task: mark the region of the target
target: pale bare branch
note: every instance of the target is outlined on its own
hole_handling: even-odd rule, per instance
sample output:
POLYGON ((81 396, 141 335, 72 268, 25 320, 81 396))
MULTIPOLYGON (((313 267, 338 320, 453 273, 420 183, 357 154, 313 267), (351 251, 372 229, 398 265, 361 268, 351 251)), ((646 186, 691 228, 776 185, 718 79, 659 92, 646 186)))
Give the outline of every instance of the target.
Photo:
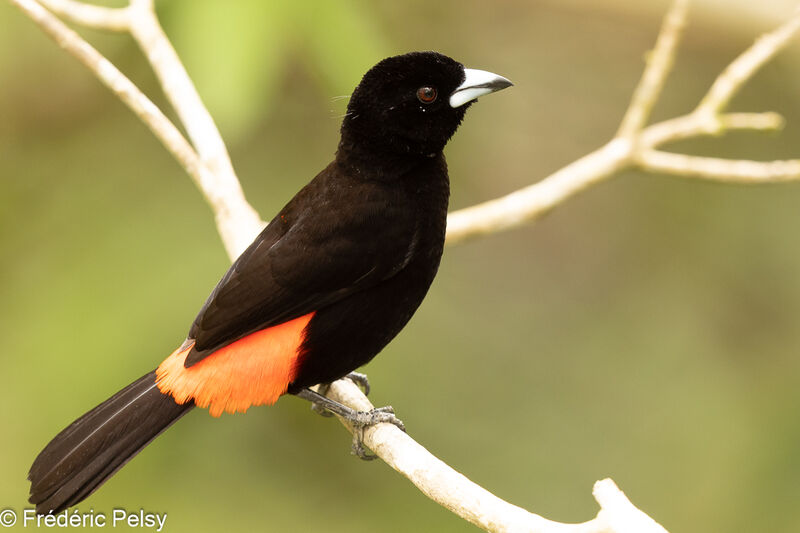
POLYGON ((570 164, 536 183, 505 196, 450 213, 447 228, 447 245, 457 244, 467 239, 516 227, 539 218, 570 197, 598 182, 638 164, 637 152, 672 142, 693 137, 714 135, 733 130, 772 131, 782 128, 784 120, 778 113, 729 113, 717 117, 694 113, 649 126, 637 135, 638 141, 618 137, 601 148, 570 164))
POLYGON ((164 32, 153 10, 153 0, 131 0, 130 10, 131 20, 131 33, 146 56, 159 80, 163 90, 185 127, 190 139, 204 162, 213 172, 236 178, 224 143, 212 117, 205 107, 189 76, 164 32))
MULTIPOLYGON (((774 113, 735 113, 718 115, 739 88, 763 64, 783 47, 797 30, 797 16, 760 40, 721 75, 697 110, 690 114, 642 129, 660 93, 672 63, 679 35, 685 20, 688 0, 676 0, 665 22, 653 54, 618 135, 606 145, 543 180, 504 197, 450 214, 447 243, 455 243, 470 236, 492 233, 535 219, 580 191, 627 168, 640 167, 650 170, 728 181, 774 181, 796 179, 800 172, 800 161, 754 162, 695 157, 658 151, 656 147, 672 141, 733 130, 773 130, 782 127, 782 118, 774 113)), ((113 10, 92 6, 81 7, 75 0, 40 0, 71 21, 88 27, 130 31, 145 53, 187 131, 194 147, 183 137, 178 129, 119 71, 76 34, 34 0, 9 0, 34 20, 65 49, 81 61, 124 101, 145 123, 187 170, 211 205, 229 256, 234 259, 261 226, 260 219, 244 198, 222 139, 155 15, 152 0, 131 0, 130 7, 113 10)), ((430 498, 487 531, 522 531, 548 533, 665 533, 661 526, 634 507, 609 479, 597 483, 593 494, 602 508, 595 519, 581 524, 563 524, 550 521, 500 500, 443 463, 393 425, 383 424, 365 430, 364 442, 390 466, 407 477, 430 498)), ((356 386, 346 380, 333 383, 329 396, 357 409, 368 410, 373 407, 356 386)))
POLYGON ((783 24, 776 29, 758 38, 752 46, 732 62, 715 81, 710 89, 699 105, 697 110, 702 113, 715 114, 727 108, 730 101, 747 81, 764 65, 768 62, 779 52, 784 49, 800 29, 800 6, 793 15, 783 24))
POLYGON ((746 130, 757 132, 777 131, 783 128, 785 121, 781 115, 773 112, 755 113, 728 113, 716 116, 694 112, 694 113, 671 119, 653 125, 642 131, 639 146, 643 149, 654 148, 672 142, 700 136, 715 136, 723 134, 729 131, 746 130))
POLYGON ((94 28, 105 20, 110 26, 124 23, 145 52, 192 140, 194 147, 184 137, 178 129, 126 76, 79 35, 67 26, 35 0, 9 0, 31 18, 65 50, 84 64, 144 122, 191 176, 211 206, 228 253, 232 257, 238 256, 263 227, 262 220, 246 200, 218 131, 173 49, 160 27, 154 13, 151 0, 133 0, 129 7, 113 9, 83 4, 87 11, 82 11, 81 3, 70 0, 47 0, 64 12, 69 19, 79 23, 86 22, 94 28))
MULTIPOLYGON (((406 477, 431 499, 466 520, 487 531, 496 532, 559 533, 666 533, 665 529, 634 506, 610 479, 597 482, 593 492, 601 509, 595 519, 580 524, 566 524, 552 521, 508 503, 487 491, 450 467, 392 424, 379 424, 365 430, 363 438, 365 444, 394 469, 406 477)), ((346 379, 335 382, 327 393, 330 398, 359 410, 368 411, 374 407, 355 384, 346 379)), ((352 433, 353 429, 345 419, 339 419, 352 433)))
MULTIPOLYGON (((606 530, 604 523, 597 520, 580 525, 569 525, 552 522, 498 499, 449 467, 392 425, 382 424, 366 431, 364 441, 391 466, 404 474, 424 492, 449 509, 491 531, 598 532, 606 530)), ((220 233, 232 260, 236 258, 242 242, 249 242, 253 237, 252 228, 242 224, 225 225, 230 215, 240 209, 238 196, 243 201, 241 189, 231 169, 229 179, 222 179, 204 165, 172 123, 117 69, 79 36, 33 0, 10 0, 34 20, 65 49, 80 60, 122 99, 145 122, 173 153, 177 152, 215 213, 220 233)), ((156 69, 168 70, 170 61, 180 62, 159 27, 153 28, 152 3, 148 0, 134 1, 131 10, 131 28, 156 69)), ((358 388, 346 380, 335 383, 332 387, 348 405, 369 410, 372 406, 358 388), (349 394, 346 399, 341 396, 349 390, 349 394)), ((165 89, 178 99, 182 98, 186 83, 191 84, 182 68, 177 82, 171 85, 169 73, 163 72, 165 89)), ((205 137, 201 118, 198 137, 205 137)), ((195 120, 190 109, 187 123, 195 120)), ((224 166, 214 169, 225 174, 224 166)), ((216 148, 212 138, 210 152, 216 148)), ((198 97, 195 105, 203 107, 198 97)))
POLYGON ((129 30, 130 15, 128 7, 112 8, 94 5, 74 0, 39 0, 40 3, 54 13, 61 16, 71 22, 90 28, 121 32, 129 30))
POLYGON ((646 170, 680 176, 701 178, 719 181, 741 183, 763 183, 792 181, 800 179, 800 160, 780 160, 764 162, 745 160, 733 160, 720 158, 693 156, 654 150, 645 150, 638 154, 639 166, 646 170))
POLYGON ((71 29, 34 0, 8 0, 31 18, 62 48, 80 61, 136 114, 179 162, 190 176, 199 184, 211 181, 210 172, 204 166, 191 146, 170 120, 123 74, 109 61, 71 29))
POLYGON ((667 77, 673 65, 677 47, 687 18, 689 0, 675 0, 664 20, 654 49, 647 56, 647 66, 635 90, 633 97, 617 133, 617 137, 632 137, 644 127, 657 100, 660 95, 667 77))
POLYGON ((605 523, 608 531, 619 533, 667 533, 665 529, 651 518, 636 508, 610 478, 596 482, 592 493, 602 508, 598 516, 598 520, 605 523))
MULTIPOLYGON (((719 76, 700 105, 690 114, 655 124, 630 135, 636 125, 644 123, 642 117, 626 119, 627 124, 623 129, 629 135, 618 136, 603 147, 534 184, 502 197, 452 212, 448 218, 447 244, 454 244, 469 238, 514 228, 538 218, 557 205, 590 186, 614 175, 623 170, 639 167, 642 160, 640 152, 654 149, 667 142, 701 136, 721 134, 728 130, 745 130, 762 131, 779 129, 784 123, 777 113, 743 113, 719 114, 742 85, 766 62, 774 57, 800 29, 800 8, 784 24, 760 38, 719 76)), ((758 172, 751 182, 759 181, 758 176, 765 175, 762 165, 755 166, 746 161, 739 165, 733 160, 724 165, 729 170, 735 166, 737 170, 726 179, 708 170, 707 165, 693 176, 738 183, 743 181, 742 169, 752 169, 758 172)), ((662 82, 671 63, 671 57, 648 63, 648 69, 662 68, 663 74, 651 73, 652 78, 662 82)), ((778 164, 770 171, 785 181, 797 179, 785 165, 778 164)), ((656 94, 661 90, 654 84, 652 89, 642 89, 646 96, 641 99, 647 103, 647 94, 652 91, 656 94)), ((663 45, 662 52, 674 54, 674 47, 663 45)), ((654 169, 653 165, 646 165, 645 170, 654 169)), ((698 164, 704 160, 694 159, 698 164)))
POLYGON ((162 29, 154 11, 153 0, 131 0, 131 33, 148 59, 161 84, 163 91, 176 111, 203 163, 212 173, 214 181, 202 183, 204 193, 212 207, 221 226, 219 230, 230 237, 224 241, 230 257, 236 257, 248 246, 264 226, 258 214, 246 200, 220 133, 172 45, 162 29))
POLYGON ((451 245, 473 237, 489 234, 519 226, 542 216, 568 198, 629 166, 633 150, 633 141, 620 138, 612 141, 598 150, 587 155, 540 181, 503 197, 449 213, 447 225, 447 244, 451 245))

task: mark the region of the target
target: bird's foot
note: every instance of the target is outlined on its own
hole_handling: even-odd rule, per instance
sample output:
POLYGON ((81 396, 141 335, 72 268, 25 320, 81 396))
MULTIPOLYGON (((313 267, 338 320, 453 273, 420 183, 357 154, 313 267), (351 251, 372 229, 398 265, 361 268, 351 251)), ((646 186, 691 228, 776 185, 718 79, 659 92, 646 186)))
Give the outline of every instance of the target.
POLYGON ((363 460, 373 460, 377 458, 377 455, 368 453, 363 444, 364 432, 366 428, 379 423, 390 423, 396 426, 400 429, 405 432, 405 427, 403 422, 395 416, 393 407, 389 406, 385 406, 366 411, 354 411, 355 415, 354 419, 349 419, 354 426, 353 437, 351 448, 351 453, 363 460))
POLYGON ((371 390, 369 381, 367 375, 363 373, 357 372, 351 372, 343 377, 349 380, 361 388, 365 396, 368 396, 371 390))
POLYGON ((359 411, 344 405, 308 388, 304 388, 294 394, 312 402, 312 409, 321 414, 325 412, 325 416, 336 414, 349 421, 353 426, 353 441, 351 449, 353 454, 364 460, 374 460, 378 455, 369 454, 363 444, 364 430, 368 427, 381 423, 390 423, 405 431, 405 427, 402 421, 395 416, 394 409, 390 406, 381 407, 366 411, 359 411))

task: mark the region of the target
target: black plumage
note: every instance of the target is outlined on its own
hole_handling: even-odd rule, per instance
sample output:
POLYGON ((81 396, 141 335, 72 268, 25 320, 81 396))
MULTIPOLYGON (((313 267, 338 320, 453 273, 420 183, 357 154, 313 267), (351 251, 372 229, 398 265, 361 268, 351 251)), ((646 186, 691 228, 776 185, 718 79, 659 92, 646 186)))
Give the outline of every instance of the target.
POLYGON ((161 394, 155 384, 155 373, 151 371, 76 420, 48 444, 37 457, 29 471, 29 478, 32 482, 29 502, 36 505, 37 512, 58 512, 83 500, 124 465, 145 446, 193 407, 190 403, 179 405, 168 396, 161 394))
MULTIPOLYGON (((296 355, 296 369, 282 390, 294 393, 310 385, 331 382, 369 361, 400 331, 420 305, 438 269, 444 243, 449 186, 443 148, 461 122, 467 107, 476 97, 511 85, 504 78, 481 71, 472 71, 446 56, 432 52, 419 52, 385 59, 368 71, 352 95, 341 129, 341 140, 334 160, 288 203, 222 277, 191 326, 185 346, 192 346, 183 363, 186 371, 248 335, 312 313, 296 355)), ((84 499, 168 426, 192 408, 192 401, 180 405, 157 387, 155 375, 152 371, 74 422, 53 439, 37 457, 29 473, 32 501, 40 512, 57 512, 84 499)))

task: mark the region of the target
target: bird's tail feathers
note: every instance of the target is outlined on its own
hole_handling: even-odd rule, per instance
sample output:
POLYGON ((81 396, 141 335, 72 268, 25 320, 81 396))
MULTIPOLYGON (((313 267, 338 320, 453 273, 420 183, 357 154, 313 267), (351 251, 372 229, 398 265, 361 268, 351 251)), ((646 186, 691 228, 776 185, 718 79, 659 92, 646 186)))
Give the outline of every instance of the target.
POLYGON ((177 404, 170 395, 163 394, 156 385, 156 378, 154 370, 132 383, 107 400, 79 418, 57 435, 38 455, 27 476, 31 482, 30 502, 36 505, 37 513, 57 513, 85 499, 156 437, 193 407, 194 403, 177 404))

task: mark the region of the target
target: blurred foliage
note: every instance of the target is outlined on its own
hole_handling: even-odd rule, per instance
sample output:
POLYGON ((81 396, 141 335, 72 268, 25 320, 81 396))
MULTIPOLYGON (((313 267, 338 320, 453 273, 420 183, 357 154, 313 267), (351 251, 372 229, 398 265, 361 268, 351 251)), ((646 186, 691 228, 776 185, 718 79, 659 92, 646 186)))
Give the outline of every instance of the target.
POLYGON ((164 24, 174 28, 174 44, 201 91, 205 102, 229 140, 235 142, 252 130, 260 118, 286 99, 281 82, 284 73, 298 61, 328 93, 346 95, 352 88, 352 82, 374 63, 374 58, 385 56, 388 45, 373 23, 375 19, 355 1, 319 2, 287 2, 283 0, 239 0, 235 2, 191 2, 184 0, 164 7, 164 24))
MULTIPOLYGON (((405 331, 369 367, 375 404, 393 403, 415 438, 451 465, 503 498, 555 520, 582 521, 597 512, 589 491, 594 480, 611 475, 635 502, 672 531, 797 531, 800 527, 800 403, 797 317, 800 313, 800 184, 758 187, 731 186, 630 172, 569 201, 536 225, 448 249, 430 296, 405 331)), ((228 263, 207 208, 187 177, 144 127, 90 75, 5 2, 0 2, 0 355, 1 451, 0 508, 25 506, 25 473, 34 456, 59 428, 157 364, 184 336, 188 324, 228 263)), ((332 158, 344 103, 331 98, 349 93, 367 67, 384 56, 414 49, 437 49, 469 65, 507 75, 517 86, 477 104, 447 150, 455 208, 494 197, 530 183, 601 145, 617 128, 667 2, 567 0, 314 2, 178 0, 159 2, 159 14, 229 143, 233 160, 251 203, 267 218, 332 158)), ((109 512, 113 507, 169 512, 166 531, 469 531, 474 529, 424 498, 410 484, 380 463, 365 464, 349 456, 349 437, 337 423, 314 416, 303 402, 287 397, 275 406, 215 420, 198 410, 161 437, 79 508, 109 512)), ((784 1, 698 0, 656 120, 691 110, 721 68, 789 11, 784 1)), ((797 157, 800 152, 800 58, 796 44, 760 73, 733 103, 736 110, 778 110, 789 119, 785 131, 775 135, 740 134, 674 145, 690 153, 761 159, 797 157)), ((131 39, 99 32, 81 31, 161 104, 164 98, 131 39)))

